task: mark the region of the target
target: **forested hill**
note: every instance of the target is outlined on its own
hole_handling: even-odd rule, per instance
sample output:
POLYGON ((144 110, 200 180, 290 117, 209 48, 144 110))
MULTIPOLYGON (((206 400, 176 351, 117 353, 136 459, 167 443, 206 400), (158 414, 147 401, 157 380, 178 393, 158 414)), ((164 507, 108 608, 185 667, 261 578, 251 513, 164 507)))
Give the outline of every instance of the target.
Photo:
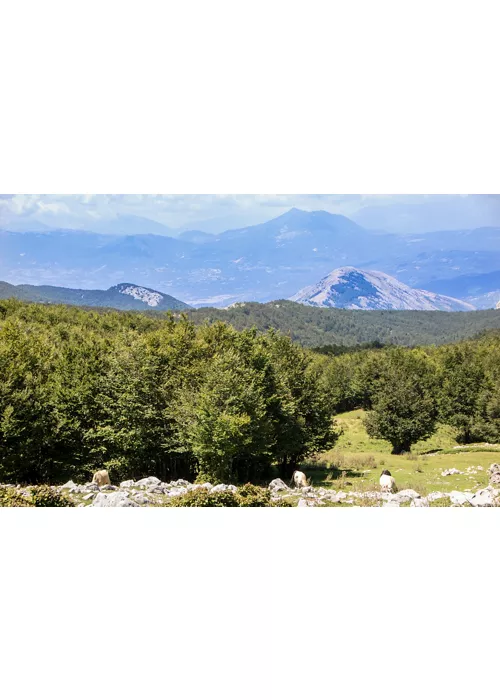
POLYGON ((172 312, 175 318, 185 315, 197 326, 222 321, 231 325, 237 330, 256 328, 261 333, 273 328, 289 336, 296 342, 308 348, 317 348, 327 346, 342 346, 350 348, 360 344, 373 344, 414 346, 421 345, 443 345, 474 337, 486 331, 500 330, 500 310, 464 312, 414 311, 370 311, 314 308, 287 301, 279 301, 266 304, 252 303, 239 304, 227 309, 204 308, 195 310, 178 310, 167 312, 153 310, 141 311, 117 311, 110 308, 94 308, 57 305, 48 305, 22 301, 0 299, 0 328, 2 320, 10 316, 26 318, 54 318, 64 322, 79 323, 98 314, 104 326, 130 326, 138 329, 159 330, 166 322, 172 312))
POLYGON ((445 344, 473 337, 486 330, 500 329, 500 312, 495 310, 464 312, 414 311, 367 311, 336 309, 320 309, 286 301, 278 301, 265 304, 251 303, 239 304, 227 309, 204 308, 188 312, 188 316, 198 325, 206 321, 226 321, 239 330, 254 327, 261 331, 274 328, 290 335, 293 340, 307 347, 316 347, 328 345, 345 345, 349 346, 377 341, 384 344, 415 345, 445 344))

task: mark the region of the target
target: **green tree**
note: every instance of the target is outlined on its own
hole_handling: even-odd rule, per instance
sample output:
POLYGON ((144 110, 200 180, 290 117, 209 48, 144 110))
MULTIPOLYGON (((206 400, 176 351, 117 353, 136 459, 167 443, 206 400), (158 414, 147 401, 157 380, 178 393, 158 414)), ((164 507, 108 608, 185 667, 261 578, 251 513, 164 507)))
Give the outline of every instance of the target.
POLYGON ((461 346, 453 346, 445 348, 439 356, 440 365, 439 376, 440 387, 439 394, 439 410, 441 420, 457 429, 457 440, 462 443, 467 444, 473 440, 475 430, 474 426, 478 421, 479 402, 486 380, 485 372, 477 353, 468 343, 461 346))
POLYGON ((430 359, 421 351, 413 350, 394 349, 378 357, 377 370, 374 374, 371 395, 372 410, 364 420, 369 436, 387 440, 392 444, 394 454, 410 452, 413 444, 418 441, 429 437, 435 432, 437 414, 435 367, 430 359))

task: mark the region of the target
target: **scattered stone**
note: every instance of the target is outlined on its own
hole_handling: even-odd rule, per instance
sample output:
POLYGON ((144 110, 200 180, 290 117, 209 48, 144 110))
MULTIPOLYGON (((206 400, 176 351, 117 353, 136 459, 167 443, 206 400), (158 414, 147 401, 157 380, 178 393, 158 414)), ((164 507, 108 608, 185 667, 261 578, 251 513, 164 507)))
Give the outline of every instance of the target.
POLYGON ((457 469, 453 468, 442 472, 442 476, 445 477, 456 475, 460 475, 464 472, 462 472, 457 469))
POLYGON ((120 486, 121 489, 129 489, 134 487, 135 483, 133 480, 129 480, 121 483, 120 486))
POLYGON ((298 503, 298 507, 316 507, 317 505, 317 503, 316 502, 304 499, 300 499, 298 503))
POLYGON ((131 500, 125 492, 118 491, 111 493, 98 493, 93 503, 93 507, 139 507, 138 504, 131 500))
POLYGON ((62 489, 73 489, 77 487, 77 485, 71 480, 69 481, 60 488, 62 489))
POLYGON ((472 499, 473 495, 472 493, 466 493, 455 491, 449 493, 449 497, 453 505, 463 506, 466 503, 470 503, 472 499))
POLYGON ((156 477, 148 477, 136 482, 135 486, 139 488, 144 489, 154 486, 155 487, 161 484, 161 480, 156 477))
POLYGON ((494 506, 494 500, 493 489, 489 488, 486 488, 481 490, 474 494, 470 500, 471 505, 478 507, 490 507, 494 506))
POLYGON ((185 480, 180 479, 170 484, 171 486, 187 488, 190 484, 189 482, 185 480))
POLYGON ((233 485, 229 485, 222 484, 212 487, 211 492, 212 493, 230 492, 235 493, 237 492, 237 487, 233 485))
POLYGON ((289 488, 283 480, 279 479, 274 479, 269 485, 269 489, 274 492, 279 492, 291 490, 289 488))
POLYGON ((500 465, 498 464, 492 464, 489 469, 488 472, 490 476, 490 484, 493 485, 499 485, 500 483, 500 465))
POLYGON ((137 494, 133 496, 133 499, 137 504, 142 505, 146 505, 152 502, 150 500, 148 497, 141 493, 137 493, 137 494))
POLYGON ((414 490, 412 489, 408 489, 398 492, 397 497, 401 497, 406 498, 412 500, 421 498, 420 494, 414 490))
POLYGON ((83 497, 83 500, 86 501, 92 500, 96 498, 96 494, 94 493, 90 493, 83 497))
POLYGON ((424 498, 420 498, 413 500, 410 505, 410 507, 430 507, 428 499, 424 498))
POLYGON ((427 501, 430 503, 435 501, 449 498, 449 494, 447 494, 440 492, 433 492, 427 496, 427 501))

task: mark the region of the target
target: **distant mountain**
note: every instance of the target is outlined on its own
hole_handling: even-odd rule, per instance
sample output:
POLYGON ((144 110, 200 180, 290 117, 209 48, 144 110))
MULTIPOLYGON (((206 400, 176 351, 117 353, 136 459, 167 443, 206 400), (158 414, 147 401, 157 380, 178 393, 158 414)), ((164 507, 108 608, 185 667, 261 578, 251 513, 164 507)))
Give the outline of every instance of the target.
POLYGON ((176 231, 154 220, 143 217, 130 215, 123 215, 112 219, 108 219, 96 220, 92 225, 92 230, 97 233, 117 235, 136 235, 151 234, 167 236, 175 235, 176 231))
POLYGON ((190 230, 182 232, 178 235, 178 239, 184 241, 189 241, 187 242, 198 244, 213 243, 215 239, 214 235, 206 232, 195 230, 190 230))
POLYGON ((473 306, 459 300, 425 291, 413 289, 386 274, 380 272, 360 270, 352 267, 343 267, 332 272, 317 284, 303 289, 290 300, 311 306, 350 309, 375 310, 468 311, 474 310, 473 306))
MULTIPOLYGON (((464 230, 416 235, 400 235, 366 230, 348 218, 321 211, 310 212, 294 209, 268 222, 213 235, 200 230, 165 235, 169 230, 161 224, 137 217, 119 217, 114 220, 115 233, 106 225, 104 233, 64 229, 23 232, 0 231, 0 278, 14 284, 54 285, 71 288, 106 289, 130 278, 137 284, 183 300, 192 306, 227 306, 233 303, 253 301, 264 302, 288 297, 328 275, 332 269, 349 266, 364 270, 379 270, 416 289, 429 289, 428 283, 466 275, 488 273, 500 269, 500 229, 464 230)), ((464 295, 450 294, 463 299, 464 295)))
POLYGON ((489 272, 481 274, 467 275, 462 275, 449 279, 439 279, 434 281, 429 284, 429 289, 437 293, 441 293, 465 299, 478 308, 490 309, 495 307, 497 302, 500 298, 500 269, 493 272, 489 272))
POLYGON ((50 286, 12 285, 5 282, 0 282, 0 299, 15 298, 25 301, 95 307, 104 307, 122 310, 145 310, 149 309, 161 311, 189 309, 188 305, 179 300, 151 289, 128 283, 123 283, 106 290, 84 290, 50 286))

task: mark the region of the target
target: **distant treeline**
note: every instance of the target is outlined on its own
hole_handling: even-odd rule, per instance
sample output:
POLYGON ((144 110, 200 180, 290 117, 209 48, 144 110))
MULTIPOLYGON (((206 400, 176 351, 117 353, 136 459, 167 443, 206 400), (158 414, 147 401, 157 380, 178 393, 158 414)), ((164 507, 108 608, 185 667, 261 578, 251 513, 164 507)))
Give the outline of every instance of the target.
POLYGON ((351 347, 361 344, 377 342, 383 345, 414 346, 451 343, 473 337, 484 331, 500 328, 500 311, 491 310, 468 312, 401 311, 368 311, 315 308, 287 301, 279 301, 266 304, 248 303, 225 309, 204 308, 188 312, 188 317, 197 325, 207 322, 224 321, 239 330, 255 327, 261 332, 273 328, 277 329, 305 347, 315 348, 335 345, 351 347))

